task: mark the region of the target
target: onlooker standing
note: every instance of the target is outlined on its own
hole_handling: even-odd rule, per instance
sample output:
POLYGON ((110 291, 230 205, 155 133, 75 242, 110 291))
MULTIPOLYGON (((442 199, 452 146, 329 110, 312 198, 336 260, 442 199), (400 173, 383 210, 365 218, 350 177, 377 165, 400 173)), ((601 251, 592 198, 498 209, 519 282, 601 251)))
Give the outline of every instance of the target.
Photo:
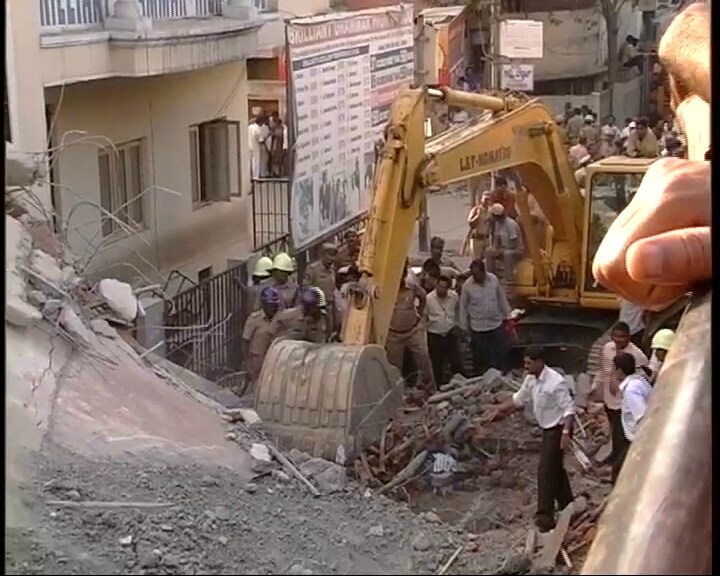
POLYGON ((432 388, 435 387, 431 362, 429 356, 426 333, 422 318, 424 314, 426 302, 426 294, 419 284, 407 282, 408 271, 406 266, 402 274, 395 306, 391 319, 386 344, 387 360, 403 373, 403 369, 406 351, 410 354, 416 367, 420 373, 420 382, 432 388))
POLYGON ((614 485, 624 462, 631 443, 634 441, 640 423, 647 410, 648 403, 652 392, 652 386, 646 378, 636 373, 637 368, 635 358, 631 354, 624 352, 617 355, 614 359, 615 378, 620 381, 619 390, 622 396, 621 415, 621 421, 623 436, 612 469, 612 482, 614 485))
POLYGON ((642 351, 630 341, 630 330, 627 324, 623 322, 617 322, 613 327, 611 333, 611 341, 605 344, 602 351, 600 369, 593 382, 593 389, 599 389, 602 393, 605 409, 609 424, 612 442, 612 452, 601 464, 613 464, 618 456, 618 450, 623 444, 623 433, 621 419, 621 398, 619 394, 619 385, 614 368, 614 359, 619 353, 624 352, 632 355, 638 368, 648 365, 648 359, 642 351))
POLYGON ((566 124, 567 136, 570 141, 574 141, 578 139, 581 133, 581 130, 584 124, 583 114, 581 108, 575 107, 573 110, 573 115, 568 119, 566 124))
POLYGON ((285 338, 322 344, 326 342, 327 329, 326 324, 326 315, 322 313, 321 291, 311 288, 302 288, 299 292, 299 305, 294 307, 279 311, 273 318, 271 328, 273 338, 285 338))
POLYGON ((271 177, 279 178, 285 175, 285 160, 284 158, 286 146, 285 139, 285 127, 278 113, 274 112, 271 116, 270 122, 269 153, 269 173, 271 177))
MULTIPOLYGON (((298 298, 298 286, 292 278, 292 276, 296 269, 294 259, 290 257, 287 253, 281 252, 274 257, 271 273, 271 277, 261 283, 262 287, 270 285, 275 288, 280 294, 280 309, 284 309, 293 307, 297 304, 298 298)), ((254 305, 254 310, 260 309, 260 300, 257 298, 254 305)))
POLYGON ((635 131, 631 131, 627 144, 627 155, 631 157, 646 158, 656 158, 659 154, 659 147, 657 139, 655 135, 648 127, 648 121, 644 118, 640 118, 636 123, 635 131))
POLYGON ((266 117, 261 110, 252 120, 248 125, 249 146, 251 161, 251 178, 262 178, 267 177, 268 173, 269 159, 269 154, 266 142, 270 135, 266 117))
POLYGON ((428 349, 436 384, 439 386, 446 383, 445 374, 445 369, 449 365, 453 374, 461 372, 461 366, 457 336, 457 310, 459 302, 459 297, 457 293, 450 289, 452 281, 446 276, 439 276, 435 289, 427 295, 426 304, 428 349))
POLYGON ((564 453, 571 447, 575 406, 568 386, 563 376, 545 365, 543 348, 535 345, 527 347, 524 356, 524 365, 527 375, 519 390, 506 402, 482 415, 480 422, 491 422, 527 405, 531 406, 536 420, 542 431, 542 439, 537 479, 538 487, 538 502, 535 522, 540 531, 546 532, 555 528, 555 509, 563 510, 574 500, 568 475, 564 467, 564 453))
POLYGON ((335 263, 338 251, 336 246, 331 243, 324 243, 321 248, 321 255, 320 259, 309 264, 305 273, 304 286, 315 286, 321 289, 324 295, 327 308, 327 318, 328 340, 335 331, 334 293, 335 289, 335 263))
POLYGON ((348 230, 344 235, 343 242, 338 250, 336 261, 336 267, 353 266, 357 265, 357 260, 359 255, 360 245, 360 239, 357 232, 354 230, 348 230))
POLYGON ((620 297, 620 302, 619 321, 628 325, 630 332, 630 341, 636 346, 641 349, 645 330, 645 311, 642 307, 620 297))
POLYGON ((487 240, 490 216, 489 212, 491 195, 488 190, 482 194, 480 203, 473 207, 468 216, 469 233, 468 234, 470 250, 473 259, 484 259, 487 245, 487 240))
POLYGON ((437 263, 441 267, 448 267, 459 271, 458 267, 453 261, 453 260, 447 257, 444 252, 445 248, 445 241, 442 237, 434 236, 430 242, 430 259, 437 263))
POLYGON ((515 195, 509 187, 507 179, 505 176, 497 176, 495 179, 495 186, 490 195, 490 203, 494 204, 498 203, 503 205, 506 215, 511 218, 515 219, 518 217, 515 199, 515 195))
POLYGON ((519 224, 514 220, 506 216, 504 206, 498 203, 490 207, 491 216, 488 228, 488 243, 485 253, 485 263, 487 271, 497 275, 506 290, 512 286, 515 280, 515 265, 522 257, 524 250, 521 230, 519 224), (501 260, 503 265, 502 274, 497 274, 497 260, 501 260))
POLYGON ((599 143, 599 131, 595 124, 595 117, 591 114, 589 114, 584 117, 584 124, 581 130, 581 135, 584 136, 587 142, 587 147, 590 152, 595 149, 599 143))
POLYGON ((582 163, 590 156, 587 146, 587 139, 581 135, 573 146, 570 147, 568 154, 574 169, 580 168, 582 163))
POLYGON ((509 371, 509 352, 508 337, 504 325, 510 314, 511 310, 504 291, 498 279, 494 274, 487 272, 482 260, 474 260, 470 265, 471 277, 463 285, 460 297, 460 312, 458 322, 460 329, 470 333, 474 371, 478 375, 484 373, 490 366, 505 372, 509 371))

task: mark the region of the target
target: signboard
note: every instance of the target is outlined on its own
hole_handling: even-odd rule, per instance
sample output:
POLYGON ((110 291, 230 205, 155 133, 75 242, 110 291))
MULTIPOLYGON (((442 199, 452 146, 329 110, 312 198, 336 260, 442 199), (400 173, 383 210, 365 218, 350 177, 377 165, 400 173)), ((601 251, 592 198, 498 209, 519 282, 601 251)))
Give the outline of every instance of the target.
POLYGON ((459 79, 464 75, 466 63, 465 58, 465 47, 466 17, 463 8, 452 7, 446 10, 450 12, 456 12, 446 17, 446 21, 436 23, 429 19, 431 25, 436 31, 437 49, 436 47, 437 80, 439 84, 454 87, 459 86, 459 79))
POLYGON ((529 59, 543 59, 543 24, 541 21, 525 20, 504 20, 500 22, 500 43, 499 50, 501 56, 506 58, 529 59))
POLYGON ((501 89, 506 90, 511 90, 532 92, 534 89, 534 65, 530 64, 506 64, 501 66, 501 89))
POLYGON ((414 78, 413 6, 399 6, 353 12, 344 12, 291 20, 287 25, 288 57, 291 85, 290 104, 293 108, 294 132, 294 160, 291 199, 291 231, 294 248, 299 250, 368 209, 374 176, 376 143, 382 138, 392 104, 398 92, 412 83, 414 78))

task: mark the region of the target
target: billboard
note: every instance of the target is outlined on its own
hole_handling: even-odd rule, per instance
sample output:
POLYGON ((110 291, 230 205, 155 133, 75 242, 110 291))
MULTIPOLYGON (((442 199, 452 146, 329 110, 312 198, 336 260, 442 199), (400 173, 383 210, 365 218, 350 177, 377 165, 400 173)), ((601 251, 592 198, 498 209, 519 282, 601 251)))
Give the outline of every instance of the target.
POLYGON ((534 65, 530 64, 503 64, 501 67, 501 89, 506 90, 511 90, 531 92, 534 90, 534 65))
POLYGON ((393 7, 294 19, 287 23, 287 59, 290 76, 290 100, 294 135, 291 201, 291 231, 294 249, 301 249, 329 232, 338 228, 368 208, 375 169, 375 145, 382 137, 392 104, 398 91, 412 83, 414 75, 413 16, 412 6, 402 4, 393 7))
POLYGON ((466 20, 464 7, 453 7, 446 10, 450 13, 447 21, 432 25, 437 30, 438 58, 439 62, 438 73, 438 84, 454 87, 459 87, 459 79, 465 74, 465 44, 466 20))

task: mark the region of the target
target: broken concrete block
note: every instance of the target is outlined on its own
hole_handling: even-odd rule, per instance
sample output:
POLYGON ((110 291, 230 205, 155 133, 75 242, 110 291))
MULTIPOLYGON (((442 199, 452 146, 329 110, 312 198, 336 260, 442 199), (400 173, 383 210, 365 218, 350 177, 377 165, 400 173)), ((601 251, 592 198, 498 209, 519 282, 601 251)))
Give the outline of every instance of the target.
POLYGON ((91 344, 93 341, 93 333, 85 325, 83 321, 70 306, 64 306, 60 315, 60 325, 70 334, 79 339, 86 344, 91 344))
POLYGON ((299 468, 302 473, 310 478, 314 479, 321 491, 328 493, 336 492, 344 488, 347 481, 347 476, 344 468, 332 462, 319 458, 311 458, 301 464, 299 468))
POLYGON ((45 169, 45 164, 40 154, 24 152, 20 150, 13 144, 6 141, 5 147, 6 158, 5 162, 6 168, 5 180, 7 186, 30 186, 43 176, 45 169))
POLYGON ((27 295, 27 299, 28 303, 38 308, 42 308, 47 301, 47 297, 42 291, 38 290, 30 290, 27 295))
POLYGON ((253 460, 251 467, 254 473, 263 474, 268 472, 273 468, 272 457, 268 448, 265 444, 259 443, 253 443, 250 450, 250 454, 253 460))
POLYGON ((61 286, 63 283, 63 273, 56 260, 51 256, 41 250, 35 249, 32 252, 29 265, 30 269, 45 280, 56 286, 61 286))
POLYGON ((35 308, 26 302, 17 297, 13 297, 6 300, 6 322, 16 326, 25 327, 36 324, 42 320, 42 314, 35 308))
POLYGON ((138 311, 138 301, 133 292, 132 287, 128 284, 115 279, 110 278, 101 280, 98 285, 98 293, 102 297, 109 308, 119 315, 121 319, 131 322, 137 317, 138 311))
POLYGON ((102 319, 94 319, 90 321, 90 326, 94 332, 108 338, 114 338, 118 336, 117 331, 106 321, 102 319))

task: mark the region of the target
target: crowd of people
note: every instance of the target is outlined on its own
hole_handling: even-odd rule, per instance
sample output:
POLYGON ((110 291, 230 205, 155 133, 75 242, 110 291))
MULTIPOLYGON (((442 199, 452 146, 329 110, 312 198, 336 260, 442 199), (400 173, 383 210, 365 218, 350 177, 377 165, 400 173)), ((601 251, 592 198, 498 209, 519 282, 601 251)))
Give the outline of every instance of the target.
POLYGON ((652 121, 647 118, 626 118, 621 128, 612 115, 600 121, 595 113, 586 105, 575 107, 566 102, 564 113, 557 116, 555 120, 561 139, 566 146, 571 163, 576 170, 582 168, 589 162, 617 155, 622 155, 634 158, 681 157, 685 154, 685 144, 677 126, 666 120, 655 117, 652 121))

